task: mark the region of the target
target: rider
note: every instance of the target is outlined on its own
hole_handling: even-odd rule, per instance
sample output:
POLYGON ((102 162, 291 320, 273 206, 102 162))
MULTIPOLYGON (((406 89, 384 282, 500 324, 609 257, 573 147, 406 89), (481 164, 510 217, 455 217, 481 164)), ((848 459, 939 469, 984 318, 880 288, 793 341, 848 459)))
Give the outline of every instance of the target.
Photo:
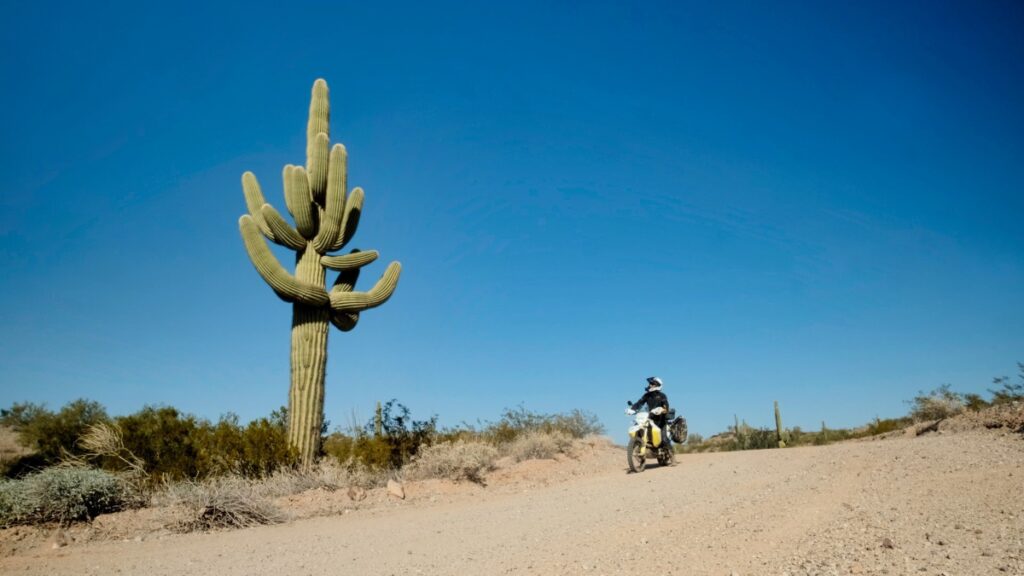
POLYGON ((630 406, 630 412, 634 412, 640 407, 646 404, 649 411, 651 420, 662 430, 661 438, 666 448, 671 448, 671 441, 669 437, 669 431, 667 427, 667 423, 669 404, 667 396, 661 391, 662 385, 662 380, 658 377, 649 377, 647 380, 647 385, 645 393, 639 400, 630 406))

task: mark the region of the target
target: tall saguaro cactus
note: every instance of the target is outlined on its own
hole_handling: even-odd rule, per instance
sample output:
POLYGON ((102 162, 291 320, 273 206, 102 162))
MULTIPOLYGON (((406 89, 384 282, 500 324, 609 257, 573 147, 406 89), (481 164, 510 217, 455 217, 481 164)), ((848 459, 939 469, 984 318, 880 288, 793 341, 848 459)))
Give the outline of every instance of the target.
POLYGON ((304 466, 312 464, 318 450, 323 417, 326 356, 329 324, 347 332, 355 327, 362 311, 381 305, 389 299, 397 284, 401 269, 399 262, 391 262, 375 286, 367 292, 356 292, 354 287, 362 267, 376 260, 378 252, 353 250, 346 254, 331 255, 348 245, 356 231, 362 210, 364 194, 359 187, 347 193, 347 153, 342 143, 329 147, 329 111, 328 88, 325 80, 319 79, 313 85, 307 130, 306 166, 285 165, 283 172, 284 202, 294 222, 293 226, 265 200, 255 175, 248 171, 242 175, 242 185, 248 213, 239 219, 239 227, 248 254, 257 271, 279 297, 293 306, 291 346, 291 380, 289 396, 289 442, 297 451, 304 466), (264 238, 296 252, 295 273, 288 272, 272 253, 264 238), (331 288, 325 286, 327 269, 339 272, 331 288))

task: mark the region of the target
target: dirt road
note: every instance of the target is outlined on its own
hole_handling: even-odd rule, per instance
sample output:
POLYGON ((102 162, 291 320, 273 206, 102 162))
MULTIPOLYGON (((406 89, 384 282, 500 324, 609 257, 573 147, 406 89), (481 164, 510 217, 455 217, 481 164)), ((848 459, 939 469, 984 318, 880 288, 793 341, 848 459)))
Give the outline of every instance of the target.
POLYGON ((624 450, 601 446, 572 463, 548 463, 495 475, 488 487, 428 485, 412 488, 408 500, 388 500, 343 514, 302 520, 283 525, 209 534, 170 535, 129 541, 77 543, 58 549, 46 547, 0 560, 0 574, 277 575, 290 574, 332 575, 667 574, 688 575, 835 574, 1024 575, 1024 437, 1009 432, 973 431, 840 444, 831 446, 681 456, 674 468, 651 467, 639 474, 626 474, 624 450))

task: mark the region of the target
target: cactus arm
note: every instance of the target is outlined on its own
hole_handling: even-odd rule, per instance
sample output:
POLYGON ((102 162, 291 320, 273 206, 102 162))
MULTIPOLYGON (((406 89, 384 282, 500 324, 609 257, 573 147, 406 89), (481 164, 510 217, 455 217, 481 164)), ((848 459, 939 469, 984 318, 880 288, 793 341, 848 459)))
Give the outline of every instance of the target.
POLYGON ((326 189, 329 167, 329 139, 325 133, 319 133, 314 137, 312 154, 307 161, 307 170, 312 200, 321 207, 325 204, 326 189))
POLYGON ((314 205, 310 196, 309 183, 305 169, 300 166, 286 165, 283 172, 285 199, 287 207, 293 217, 298 231, 304 238, 312 239, 316 231, 316 222, 314 218, 314 205))
MULTIPOLYGON (((341 311, 332 310, 330 310, 329 318, 332 325, 344 332, 350 331, 356 327, 359 319, 359 312, 341 311)), ((360 268, 354 268, 341 271, 334 283, 331 293, 344 293, 352 291, 358 279, 360 272, 360 268)))
POLYGON ((247 208, 258 228, 261 233, 269 239, 275 240, 272 232, 261 213, 261 208, 266 202, 258 182, 254 174, 250 171, 246 171, 242 176, 242 186, 247 208))
POLYGON ((351 269, 358 269, 378 259, 379 253, 375 250, 368 251, 354 251, 350 254, 334 256, 325 256, 321 257, 321 264, 330 269, 340 271, 351 269))
POLYGON ((330 319, 331 324, 341 331, 346 332, 353 330, 357 325, 359 318, 359 312, 339 312, 331 310, 330 319))
POLYGON ((346 203, 345 196, 347 188, 347 153, 345 147, 337 143, 331 150, 327 178, 325 206, 325 211, 321 221, 320 228, 313 242, 314 249, 321 254, 327 253, 340 235, 342 217, 346 203))
POLYGON ((307 167, 312 197, 317 203, 323 205, 328 172, 329 118, 329 91, 326 82, 322 79, 317 79, 314 84, 312 90, 307 129, 307 167))
POLYGON ((263 239, 253 218, 248 215, 243 215, 239 220, 239 225, 245 246, 250 259, 261 276, 270 286, 279 297, 288 302, 298 302, 312 306, 323 306, 329 302, 329 296, 323 287, 303 283, 290 274, 281 266, 263 239))
POLYGON ((272 240, 281 245, 296 250, 302 250, 306 248, 306 241, 280 214, 280 213, 269 204, 264 204, 261 209, 260 213, 273 234, 272 240))
POLYGON ((349 197, 345 206, 345 211, 337 238, 329 251, 335 251, 345 246, 355 234, 357 228, 363 205, 364 197, 364 191, 359 187, 355 187, 349 197))
POLYGON ((332 290, 330 295, 331 309, 337 312, 360 311, 379 306, 389 299, 397 285, 401 270, 401 264, 397 262, 392 262, 373 288, 367 292, 345 292, 332 290))

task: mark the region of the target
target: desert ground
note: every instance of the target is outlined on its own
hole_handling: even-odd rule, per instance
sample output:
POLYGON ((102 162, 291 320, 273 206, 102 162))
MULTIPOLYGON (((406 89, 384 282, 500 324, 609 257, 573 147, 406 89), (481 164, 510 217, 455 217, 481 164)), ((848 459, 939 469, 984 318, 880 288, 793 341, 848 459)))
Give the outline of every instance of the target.
POLYGON ((651 465, 639 474, 627 473, 625 450, 599 438, 580 444, 573 457, 505 465, 488 475, 486 485, 432 481, 405 484, 404 499, 377 488, 355 499, 345 490, 307 492, 278 502, 295 518, 287 523, 239 530, 182 534, 167 530, 157 510, 130 511, 97 518, 92 525, 63 530, 28 527, 0 530, 0 574, 110 575, 114 574, 165 575, 353 574, 358 575, 603 575, 644 573, 687 575, 837 575, 841 574, 1024 575, 1024 435, 1007 429, 941 427, 919 437, 913 429, 877 438, 818 447, 680 455, 674 467, 651 465))

